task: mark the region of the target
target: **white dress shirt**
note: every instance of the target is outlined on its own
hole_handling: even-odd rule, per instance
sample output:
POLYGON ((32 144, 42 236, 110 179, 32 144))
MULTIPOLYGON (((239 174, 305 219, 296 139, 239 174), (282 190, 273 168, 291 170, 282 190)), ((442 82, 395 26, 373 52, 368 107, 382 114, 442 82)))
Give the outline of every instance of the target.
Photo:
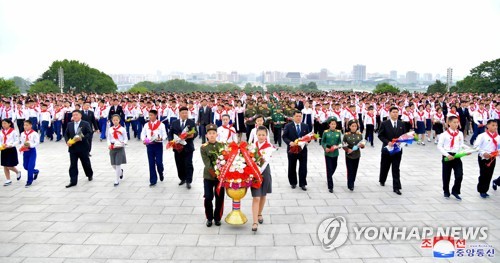
POLYGON ((167 138, 166 128, 165 130, 165 125, 158 120, 157 120, 153 122, 151 121, 147 122, 144 126, 141 135, 141 140, 144 141, 146 137, 147 138, 155 142, 158 137, 162 138, 161 139, 161 142, 167 138), (154 129, 158 122, 160 122, 158 128, 154 129))
POLYGON ((489 154, 498 149, 498 148, 500 144, 500 136, 496 133, 492 134, 487 131, 483 133, 479 134, 477 138, 474 143, 474 147, 479 149, 479 156, 485 158, 483 157, 484 153, 488 153, 489 154), (494 138, 497 144, 496 148, 492 138, 493 137, 494 138))
POLYGON ((118 125, 120 126, 113 126, 108 129, 107 134, 108 132, 107 139, 107 143, 109 147, 112 143, 116 146, 118 146, 119 145, 123 147, 128 141, 128 139, 125 127, 118 125), (115 129, 117 132, 117 140, 114 136, 115 129))
POLYGON ((0 132, 0 144, 4 144, 8 147, 12 147, 16 146, 19 142, 19 134, 14 128, 10 128, 9 130, 2 129, 0 132))
POLYGON ((437 147, 443 156, 448 156, 450 151, 452 153, 457 153, 463 148, 464 144, 464 139, 463 134, 460 130, 452 131, 451 129, 447 129, 446 131, 439 136, 437 147), (454 138, 453 146, 452 147, 452 142, 453 136, 450 134, 455 134, 457 131, 458 133, 454 138))
POLYGON ((231 127, 225 126, 227 127, 221 126, 217 128, 217 141, 223 143, 229 143, 233 142, 237 143, 238 141, 237 132, 236 134, 235 128, 231 126, 231 127))
POLYGON ((30 148, 36 148, 36 146, 38 146, 40 138, 39 139, 39 134, 33 130, 30 130, 30 132, 25 131, 21 133, 20 137, 21 137, 20 141, 21 145, 24 145, 25 142, 29 142, 30 144, 30 148))

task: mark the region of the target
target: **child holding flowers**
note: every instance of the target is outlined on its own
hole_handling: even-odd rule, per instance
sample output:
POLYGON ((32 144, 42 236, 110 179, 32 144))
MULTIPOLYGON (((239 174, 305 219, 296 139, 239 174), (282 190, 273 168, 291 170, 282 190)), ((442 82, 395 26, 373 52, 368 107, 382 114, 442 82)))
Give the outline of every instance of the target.
POLYGON ((8 186, 12 184, 12 182, 10 179, 10 171, 16 172, 18 181, 21 177, 21 172, 17 170, 16 166, 18 165, 18 155, 15 147, 19 141, 19 135, 13 127, 13 122, 9 119, 2 119, 2 132, 0 133, 1 151, 1 164, 4 168, 4 172, 6 179, 4 186, 8 186))
POLYGON ((37 153, 36 148, 38 146, 40 138, 37 132, 32 129, 32 122, 29 120, 24 120, 24 131, 21 135, 20 141, 23 146, 19 149, 23 154, 23 167, 28 171, 27 178, 27 182, 25 186, 28 189, 32 184, 33 180, 37 179, 40 170, 35 169, 37 153))
POLYGON ((331 118, 326 121, 330 129, 324 132, 321 140, 321 144, 325 152, 325 160, 327 172, 327 183, 329 192, 333 194, 333 186, 334 186, 332 177, 336 169, 339 153, 339 147, 340 149, 342 144, 341 137, 341 131, 336 129, 337 127, 337 123, 335 118, 331 118))
POLYGON ((119 185, 120 180, 123 179, 123 170, 121 167, 122 164, 126 164, 126 156, 124 147, 128 141, 127 133, 125 128, 119 124, 121 119, 119 115, 116 114, 111 117, 111 120, 113 125, 109 130, 108 128, 107 143, 110 151, 109 152, 110 157, 111 165, 115 171, 116 177, 114 184, 115 187, 119 185))
POLYGON ((349 190, 352 191, 354 190, 354 184, 359 164, 360 156, 360 148, 364 148, 364 142, 362 142, 362 134, 358 131, 359 127, 357 120, 352 120, 348 122, 348 131, 345 135, 343 139, 344 148, 343 148, 346 152, 347 179, 348 180, 347 185, 349 190))

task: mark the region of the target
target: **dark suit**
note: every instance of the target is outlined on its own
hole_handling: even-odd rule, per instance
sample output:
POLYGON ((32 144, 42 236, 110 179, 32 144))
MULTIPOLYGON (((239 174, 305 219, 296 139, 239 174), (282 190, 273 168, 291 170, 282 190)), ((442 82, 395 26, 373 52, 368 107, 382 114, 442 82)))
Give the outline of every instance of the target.
POLYGON ((121 105, 115 106, 114 105, 110 107, 108 114, 108 120, 111 124, 112 127, 111 118, 114 115, 119 115, 121 120, 120 122, 123 127, 124 125, 124 117, 125 115, 121 105), (116 106, 116 110, 115 108, 116 106))
POLYGON ((304 109, 304 103, 301 101, 295 101, 295 108, 300 111, 303 109, 304 109))
POLYGON ((402 151, 391 156, 385 147, 391 140, 399 137, 405 133, 405 128, 403 122, 397 119, 397 128, 394 130, 391 119, 389 119, 381 123, 378 135, 378 137, 383 143, 382 149, 381 160, 381 164, 379 178, 379 182, 385 184, 389 170, 392 164, 393 190, 401 190, 400 171, 399 169, 402 155, 402 151))
MULTIPOLYGON (((467 122, 471 117, 469 113, 469 112, 468 108, 465 107, 464 109, 460 107, 460 108, 457 109, 457 111, 460 117, 460 126, 461 126, 460 130, 464 135, 465 137, 466 133, 465 130, 467 122)), ((467 130, 468 132, 468 129, 467 130)))
POLYGON ((92 133, 90 134, 89 143, 89 153, 91 152, 92 148, 92 140, 94 132, 93 132, 94 130, 98 130, 99 128, 97 120, 96 120, 94 112, 91 110, 82 110, 82 120, 86 121, 87 122, 91 125, 91 129, 93 126, 92 133))
POLYGON ((199 126, 199 135, 200 135, 202 139, 202 143, 205 143, 206 141, 205 134, 206 136, 206 128, 205 130, 206 125, 210 124, 211 123, 211 119, 212 111, 210 107, 206 106, 206 111, 203 106, 199 108, 198 118, 197 122, 199 126))
MULTIPOLYGON (((199 133, 195 132, 193 138, 186 139, 186 145, 184 145, 183 150, 179 152, 174 149, 174 156, 176 164, 178 176, 181 181, 185 181, 187 183, 192 183, 193 171, 194 171, 192 159, 194 150, 195 150, 193 141, 199 133)), ((182 120, 178 119, 172 122, 169 132, 169 138, 173 138, 174 134, 180 136, 184 128, 181 125, 181 121, 182 120)), ((190 131, 193 127, 196 131, 196 126, 195 122, 191 119, 187 119, 185 122, 185 126, 190 131)))
MULTIPOLYGON (((81 141, 77 142, 68 148, 68 152, 70 153, 70 162, 71 162, 69 171, 70 179, 70 183, 76 185, 78 181, 78 159, 80 159, 85 173, 87 177, 91 178, 93 177, 93 173, 89 157, 90 143, 90 139, 92 131, 89 123, 81 119, 79 126, 84 137, 81 141)), ((66 129, 64 133, 64 137, 66 142, 70 139, 75 137, 76 133, 74 125, 74 122, 69 122, 66 129)))
POLYGON ((306 176, 307 178, 307 144, 299 154, 295 154, 289 153, 290 146, 290 142, 294 142, 295 140, 308 134, 308 126, 304 123, 300 123, 300 134, 297 134, 295 123, 291 122, 286 125, 284 129, 282 139, 287 144, 288 160, 288 177, 290 185, 295 186, 297 185, 297 173, 296 169, 297 163, 297 159, 300 163, 299 170, 299 186, 302 187, 307 185, 306 176))

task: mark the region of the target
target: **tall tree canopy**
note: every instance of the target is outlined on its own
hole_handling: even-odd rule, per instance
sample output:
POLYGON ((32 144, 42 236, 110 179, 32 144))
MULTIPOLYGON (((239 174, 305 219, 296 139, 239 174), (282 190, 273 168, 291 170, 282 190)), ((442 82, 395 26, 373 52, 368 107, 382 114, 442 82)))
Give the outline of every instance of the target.
POLYGON ((494 93, 500 93, 500 59, 489 61, 485 61, 475 68, 471 69, 470 74, 462 80, 457 82, 456 85, 451 91, 462 92, 494 93))
POLYGON ((14 80, 5 80, 4 78, 0 78, 0 95, 3 96, 9 96, 17 94, 21 93, 20 92, 19 88, 16 86, 14 80))

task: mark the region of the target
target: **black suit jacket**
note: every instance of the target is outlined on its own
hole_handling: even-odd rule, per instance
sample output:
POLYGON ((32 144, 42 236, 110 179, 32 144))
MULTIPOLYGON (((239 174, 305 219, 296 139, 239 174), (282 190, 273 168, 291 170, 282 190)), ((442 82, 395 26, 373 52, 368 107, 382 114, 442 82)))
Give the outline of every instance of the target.
MULTIPOLYGON (((283 141, 287 144, 287 152, 290 148, 289 144, 297 139, 298 139, 308 134, 308 128, 307 124, 301 123, 300 130, 301 130, 300 134, 297 134, 297 132, 296 127, 294 122, 293 122, 286 124, 284 128, 282 137, 283 141)), ((305 145, 302 151, 307 153, 307 145, 305 145)))
MULTIPOLYGON (((83 120, 81 120, 79 126, 84 137, 81 141, 77 142, 70 147, 68 147, 68 152, 73 153, 79 153, 84 152, 88 153, 90 149, 90 144, 91 134, 92 132, 91 127, 89 123, 83 120)), ((74 137, 76 133, 74 126, 74 122, 69 122, 67 127, 64 133, 64 138, 66 142, 70 139, 74 137)))
POLYGON ((384 151, 384 147, 393 139, 395 139, 399 137, 405 133, 405 130, 403 122, 401 120, 397 120, 397 127, 395 130, 393 127, 392 122, 389 118, 388 120, 382 122, 379 129, 378 137, 382 142, 383 143, 382 148, 383 153, 384 151))
POLYGON ((463 127, 465 125, 466 121, 467 120, 471 118, 471 117, 469 113, 468 108, 464 108, 466 109, 464 110, 463 111, 461 107, 457 109, 458 114, 459 112, 461 126, 463 127))
POLYGON ((98 130, 98 123, 95 117, 95 115, 93 111, 88 109, 87 114, 85 114, 85 110, 82 110, 82 119, 90 124, 94 127, 94 130, 98 130))
POLYGON ((297 101, 295 101, 295 106, 297 110, 302 111, 300 110, 304 109, 304 103, 302 101, 298 101, 298 104, 297 101))
POLYGON ((117 109, 115 111, 115 106, 114 105, 110 107, 108 115, 108 120, 111 120, 111 117, 116 114, 119 115, 122 120, 124 120, 124 112, 121 106, 120 105, 116 106, 117 109))
POLYGON ((210 107, 206 106, 206 110, 203 109, 203 107, 200 107, 199 111, 198 118, 197 122, 204 126, 210 124, 211 122, 211 117, 212 111, 210 107))
MULTIPOLYGON (((190 131, 193 127, 195 129, 195 133, 193 137, 194 138, 189 138, 184 141, 188 144, 184 145, 183 151, 192 152, 195 150, 193 140, 197 137, 198 133, 197 131, 195 122, 191 119, 187 119, 185 125, 190 131)), ((181 121, 182 120, 178 119, 174 121, 173 121, 170 128, 169 133, 169 140, 172 140, 174 134, 179 135, 182 133, 181 121)))

